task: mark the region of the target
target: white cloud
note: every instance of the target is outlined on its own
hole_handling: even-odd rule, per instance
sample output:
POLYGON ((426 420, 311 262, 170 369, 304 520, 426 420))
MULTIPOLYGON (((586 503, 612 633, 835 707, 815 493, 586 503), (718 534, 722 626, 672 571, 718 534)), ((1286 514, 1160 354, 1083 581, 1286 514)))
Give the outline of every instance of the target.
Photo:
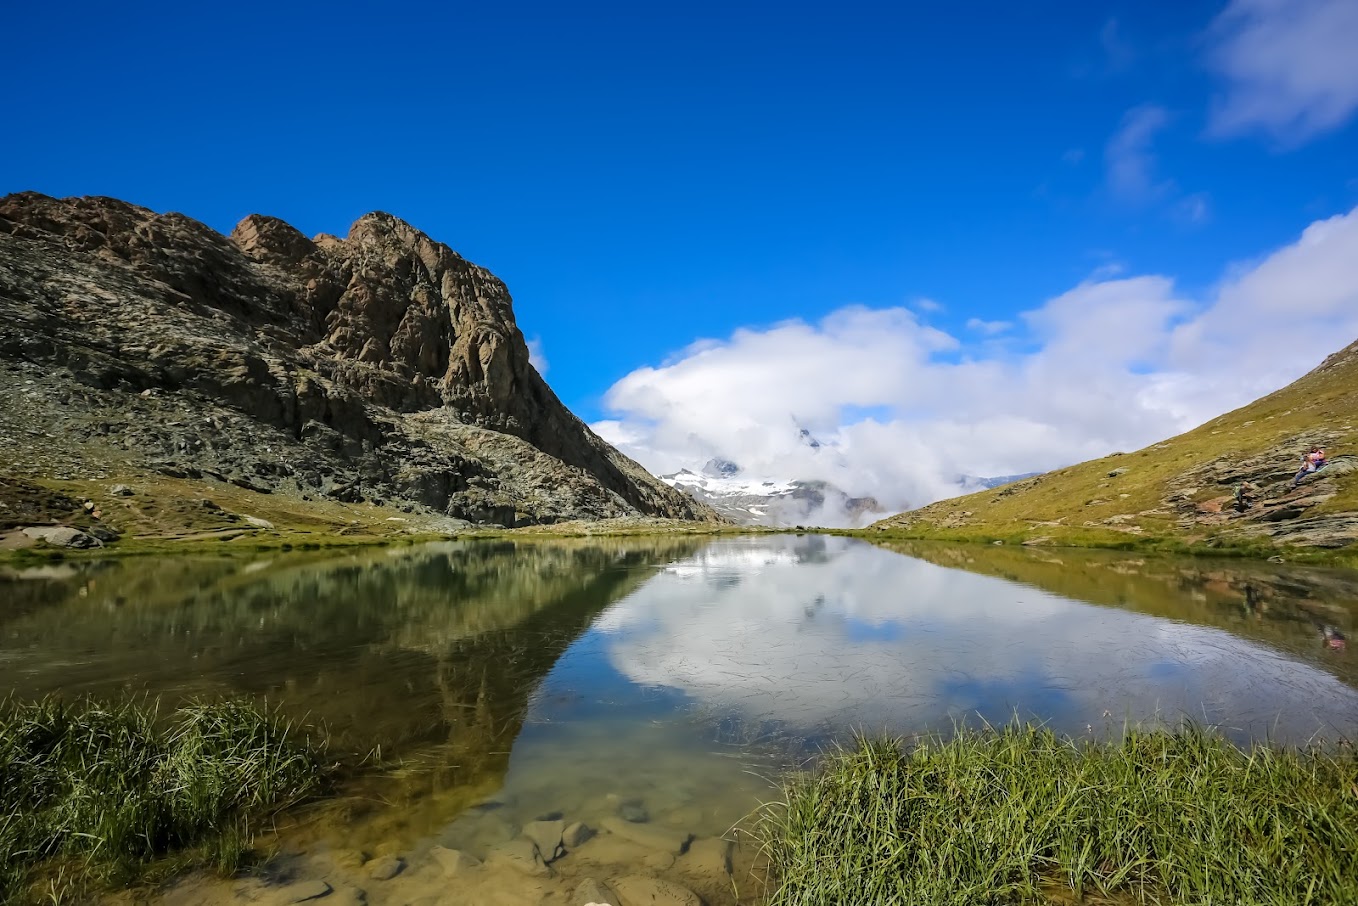
POLYGON ((1122 72, 1129 68, 1136 58, 1135 48, 1122 34, 1117 20, 1111 17, 1101 28, 1099 36, 1100 44, 1104 52, 1106 67, 1111 72, 1122 72))
POLYGON ((914 302, 915 309, 921 312, 930 313, 937 313, 942 311, 946 308, 943 304, 933 299, 924 297, 919 297, 914 302))
POLYGON ((1210 219, 1211 213, 1211 206, 1206 193, 1196 193, 1182 199, 1175 205, 1174 214, 1177 219, 1183 223, 1190 225, 1199 225, 1210 219))
POLYGON ((1170 123, 1170 116, 1164 108, 1153 104, 1146 104, 1130 109, 1124 116, 1118 130, 1110 140, 1105 150, 1108 187, 1115 197, 1125 201, 1139 203, 1151 200, 1172 191, 1172 183, 1156 177, 1156 159, 1153 149, 1154 138, 1170 123))
POLYGON ((967 329, 989 336, 994 336, 1009 330, 1013 327, 1012 322, 1000 320, 988 321, 973 317, 966 322, 967 329))
POLYGON ((724 540, 669 568, 605 612, 590 631, 601 638, 589 651, 602 650, 617 671, 641 686, 674 688, 716 715, 736 714, 784 722, 794 731, 861 728, 908 732, 948 726, 954 717, 981 709, 989 719, 1008 720, 1016 708, 1025 716, 1037 712, 1066 732, 1078 732, 1110 709, 1118 720, 1193 714, 1239 727, 1259 727, 1283 739, 1304 740, 1321 728, 1317 714, 1353 715, 1358 693, 1323 670, 1292 661, 1221 630, 1175 622, 1127 610, 1092 606, 982 575, 941 567, 842 538, 724 540))
POLYGON ((1354 0, 1234 0, 1214 22, 1208 34, 1213 42, 1208 64, 1226 82, 1226 92, 1213 112, 1209 129, 1217 135, 1232 135, 1259 129, 1288 144, 1298 143, 1344 123, 1358 106, 1358 5, 1354 0))
POLYGON ((526 340, 526 344, 529 352, 530 362, 540 375, 546 375, 549 367, 549 363, 543 351, 541 339, 537 337, 526 340))
POLYGON ((1309 226, 1298 240, 1248 267, 1235 268, 1206 298, 1188 298, 1165 276, 1096 276, 1024 314, 1004 345, 981 338, 970 344, 926 324, 906 308, 847 307, 814 324, 793 320, 762 330, 739 330, 726 340, 700 340, 660 367, 639 369, 616 383, 605 397, 616 418, 593 425, 597 432, 657 473, 698 466, 714 455, 733 459, 753 477, 827 479, 852 494, 871 494, 895 509, 956 494, 958 475, 1002 475, 1051 468, 1169 437, 1283 385, 1313 367, 1326 355, 1358 337, 1358 214, 1357 210, 1309 226), (822 443, 814 449, 797 436, 803 426, 822 443))

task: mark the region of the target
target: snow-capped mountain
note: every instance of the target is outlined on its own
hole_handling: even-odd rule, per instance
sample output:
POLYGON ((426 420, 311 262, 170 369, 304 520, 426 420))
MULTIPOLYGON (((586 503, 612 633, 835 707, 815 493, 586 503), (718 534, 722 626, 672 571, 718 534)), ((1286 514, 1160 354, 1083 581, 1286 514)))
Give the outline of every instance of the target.
POLYGON ((886 512, 873 497, 853 497, 828 482, 812 480, 771 480, 743 477, 740 465, 719 457, 709 461, 699 473, 684 468, 674 474, 659 476, 662 481, 711 506, 724 516, 740 524, 774 526, 859 526, 886 512))

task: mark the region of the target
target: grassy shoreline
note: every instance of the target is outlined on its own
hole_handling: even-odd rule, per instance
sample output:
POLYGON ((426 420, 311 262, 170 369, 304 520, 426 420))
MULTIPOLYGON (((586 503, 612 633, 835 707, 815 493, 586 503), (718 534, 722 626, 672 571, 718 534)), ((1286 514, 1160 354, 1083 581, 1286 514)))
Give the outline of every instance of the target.
POLYGON ((268 710, 246 702, 193 703, 162 716, 156 704, 132 701, 109 706, 90 700, 70 702, 49 698, 32 703, 0 702, 0 902, 73 901, 88 898, 92 893, 199 866, 232 872, 246 860, 256 832, 280 810, 322 793, 329 781, 324 745, 268 710))
POLYGON ((869 542, 922 541, 962 545, 1007 545, 1045 550, 1102 550, 1142 554, 1265 561, 1280 559, 1294 564, 1358 568, 1358 549, 1285 546, 1261 542, 1250 544, 1215 541, 1192 541, 1172 536, 1141 536, 1086 534, 1060 534, 1034 543, 1027 533, 1013 533, 930 529, 918 531, 865 528, 861 529, 823 529, 822 533, 858 538, 869 542))
POLYGON ((787 780, 782 801, 761 813, 755 830, 775 871, 767 906, 855 903, 966 906, 983 903, 1116 902, 1170 904, 1330 904, 1358 902, 1358 761, 1350 751, 1294 750, 1261 745, 1244 751, 1211 732, 1199 729, 1129 731, 1122 740, 1102 743, 1074 741, 1029 725, 961 732, 950 738, 929 737, 907 746, 898 740, 867 740, 828 757, 816 770, 787 780))

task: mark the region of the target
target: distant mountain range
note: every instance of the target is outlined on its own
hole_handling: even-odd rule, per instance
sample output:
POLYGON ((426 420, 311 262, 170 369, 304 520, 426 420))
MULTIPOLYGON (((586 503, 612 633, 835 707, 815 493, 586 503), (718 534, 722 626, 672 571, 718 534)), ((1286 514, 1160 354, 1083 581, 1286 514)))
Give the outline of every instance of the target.
POLYGON ((660 480, 711 507, 721 515, 739 524, 768 526, 827 525, 850 527, 863 525, 874 515, 879 516, 887 512, 874 497, 853 497, 829 482, 814 480, 770 480, 742 477, 742 467, 729 460, 718 458, 709 461, 699 473, 684 469, 672 474, 660 476, 660 480))

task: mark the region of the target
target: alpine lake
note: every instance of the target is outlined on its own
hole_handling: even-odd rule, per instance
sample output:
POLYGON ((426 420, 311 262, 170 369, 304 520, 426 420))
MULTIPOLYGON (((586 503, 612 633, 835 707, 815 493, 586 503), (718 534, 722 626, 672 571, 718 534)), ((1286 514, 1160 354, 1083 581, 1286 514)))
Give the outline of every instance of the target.
POLYGON ((744 536, 462 542, 251 557, 201 556, 50 563, 0 572, 0 688, 19 701, 45 696, 158 699, 164 707, 195 699, 253 698, 325 733, 334 752, 374 754, 322 799, 288 810, 260 841, 269 857, 243 877, 190 874, 166 888, 115 893, 114 902, 269 903, 329 889, 317 904, 574 903, 583 880, 638 876, 680 883, 712 905, 759 902, 759 849, 743 831, 755 811, 778 796, 778 778, 860 733, 912 736, 970 724, 1037 721, 1063 734, 1113 738, 1129 725, 1200 723, 1241 742, 1331 743, 1358 738, 1358 652, 1333 642, 1336 633, 1358 638, 1358 573, 1254 562, 1138 556, 1106 552, 866 541, 809 534, 744 536), (514 842, 543 829, 580 823, 549 869, 515 858, 514 842))

